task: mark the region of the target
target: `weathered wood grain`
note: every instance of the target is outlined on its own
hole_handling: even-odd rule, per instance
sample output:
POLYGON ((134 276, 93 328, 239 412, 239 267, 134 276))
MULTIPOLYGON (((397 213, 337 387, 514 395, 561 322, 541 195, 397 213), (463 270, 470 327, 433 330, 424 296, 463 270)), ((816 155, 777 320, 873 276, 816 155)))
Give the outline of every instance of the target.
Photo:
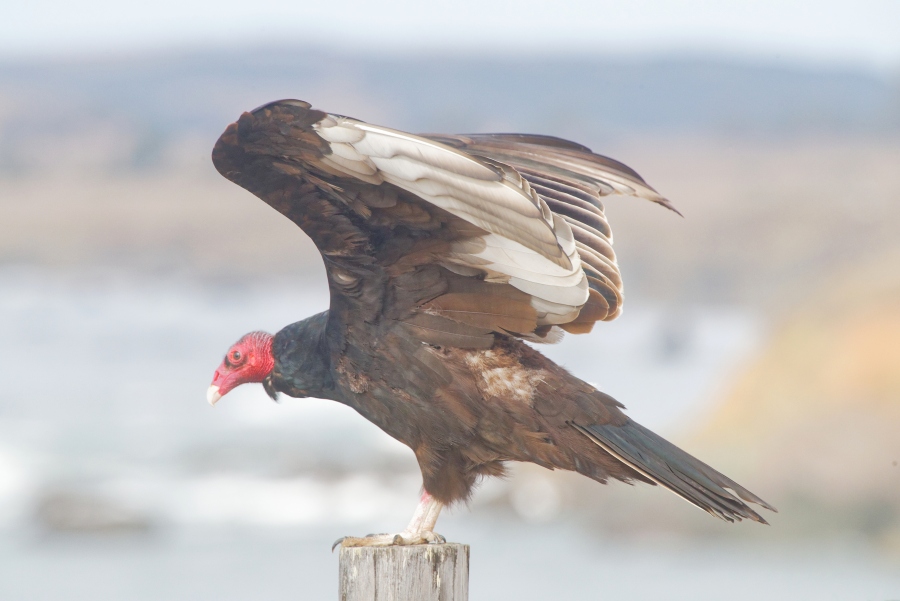
POLYGON ((341 548, 339 574, 339 601, 468 601, 468 589, 469 545, 449 543, 410 546, 341 548))

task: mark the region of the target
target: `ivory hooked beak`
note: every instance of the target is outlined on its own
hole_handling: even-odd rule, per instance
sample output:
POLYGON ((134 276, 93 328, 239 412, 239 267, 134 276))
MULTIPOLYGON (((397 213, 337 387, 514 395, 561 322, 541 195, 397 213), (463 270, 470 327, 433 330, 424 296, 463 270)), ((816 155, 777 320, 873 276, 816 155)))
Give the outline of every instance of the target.
POLYGON ((213 406, 223 397, 219 392, 219 386, 211 385, 207 392, 207 399, 210 405, 213 406))

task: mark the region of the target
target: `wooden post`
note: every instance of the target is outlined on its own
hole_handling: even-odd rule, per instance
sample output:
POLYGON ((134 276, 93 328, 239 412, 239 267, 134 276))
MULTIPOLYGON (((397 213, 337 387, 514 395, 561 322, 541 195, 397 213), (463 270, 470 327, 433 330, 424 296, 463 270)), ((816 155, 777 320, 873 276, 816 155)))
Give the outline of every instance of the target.
POLYGON ((340 549, 339 582, 339 601, 468 601, 468 589, 469 546, 455 543, 403 546, 379 547, 349 547, 340 549))

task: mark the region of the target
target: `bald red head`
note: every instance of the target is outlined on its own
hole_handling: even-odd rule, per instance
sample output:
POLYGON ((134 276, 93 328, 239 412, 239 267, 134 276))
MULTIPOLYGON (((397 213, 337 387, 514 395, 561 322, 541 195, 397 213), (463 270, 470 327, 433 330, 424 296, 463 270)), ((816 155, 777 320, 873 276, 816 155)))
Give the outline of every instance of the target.
POLYGON ((236 387, 245 383, 259 383, 264 381, 274 368, 274 358, 272 354, 272 335, 265 332, 252 332, 245 335, 229 349, 222 363, 216 371, 207 395, 208 400, 212 406, 223 396, 236 387))

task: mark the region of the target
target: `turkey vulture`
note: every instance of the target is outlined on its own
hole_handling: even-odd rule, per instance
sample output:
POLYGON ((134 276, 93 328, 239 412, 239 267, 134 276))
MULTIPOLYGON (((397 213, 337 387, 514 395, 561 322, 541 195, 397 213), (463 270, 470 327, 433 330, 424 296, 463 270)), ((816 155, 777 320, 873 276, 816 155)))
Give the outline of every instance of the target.
POLYGON ((415 135, 316 110, 301 100, 280 100, 243 114, 222 133, 211 155, 216 169, 226 178, 247 189, 300 227, 317 244, 326 268, 330 290, 330 310, 287 326, 273 336, 263 332, 248 333, 229 349, 208 390, 210 404, 242 383, 260 382, 270 396, 317 397, 344 403, 413 450, 422 471, 424 492, 410 525, 400 534, 341 539, 344 546, 414 544, 442 540, 432 531, 442 506, 468 498, 480 477, 503 475, 506 461, 528 461, 550 469, 572 470, 602 483, 610 479, 660 484, 700 508, 726 521, 749 519, 766 523, 747 503, 775 510, 759 497, 625 416, 621 403, 567 372, 526 343, 557 342, 563 333, 587 334, 596 322, 614 319, 622 308, 622 283, 602 202, 607 196, 632 196, 673 208, 632 169, 578 144, 553 137, 517 134, 415 135))

